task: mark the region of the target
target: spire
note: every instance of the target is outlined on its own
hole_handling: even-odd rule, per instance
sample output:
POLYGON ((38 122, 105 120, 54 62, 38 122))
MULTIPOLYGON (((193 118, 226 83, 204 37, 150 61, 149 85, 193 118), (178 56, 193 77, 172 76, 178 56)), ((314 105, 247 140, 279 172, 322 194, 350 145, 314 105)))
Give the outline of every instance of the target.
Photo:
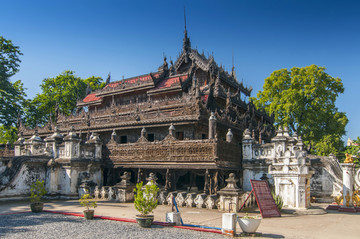
POLYGON ((185 29, 185 33, 186 31, 186 16, 185 5, 184 8, 184 21, 185 25, 184 23, 185 29))
POLYGON ((232 48, 232 70, 234 70, 234 51, 232 48))
POLYGON ((111 74, 110 71, 106 80, 106 85, 110 83, 111 74))
POLYGON ((86 95, 89 95, 92 91, 92 90, 89 83, 87 85, 86 91, 86 95))
POLYGON ((187 52, 188 51, 190 50, 191 46, 190 40, 187 35, 186 22, 186 17, 185 6, 184 9, 184 32, 183 47, 183 51, 187 52))

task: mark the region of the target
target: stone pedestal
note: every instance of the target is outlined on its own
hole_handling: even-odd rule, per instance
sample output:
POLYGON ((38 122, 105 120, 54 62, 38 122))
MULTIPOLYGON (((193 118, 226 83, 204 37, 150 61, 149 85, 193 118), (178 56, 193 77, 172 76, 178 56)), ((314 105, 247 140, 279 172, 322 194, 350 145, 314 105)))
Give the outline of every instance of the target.
POLYGON ((114 186, 117 190, 117 200, 120 202, 133 202, 134 200, 134 190, 135 186, 134 184, 130 182, 131 176, 132 175, 128 172, 124 172, 124 174, 120 177, 122 180, 122 181, 114 186))
POLYGON ((238 179, 235 179, 235 174, 233 173, 229 173, 229 178, 225 180, 228 183, 226 187, 220 190, 218 193, 220 195, 219 206, 219 211, 225 211, 232 212, 236 213, 239 209, 240 205, 239 200, 239 196, 241 195, 242 191, 241 189, 237 187, 236 183, 238 182, 238 179))
POLYGON ((340 210, 344 210, 346 208, 350 209, 354 209, 352 197, 353 193, 354 181, 354 174, 355 164, 353 163, 344 163, 340 164, 343 170, 343 205, 342 205, 340 210))
POLYGON ((231 237, 235 236, 236 232, 236 213, 223 213, 222 216, 222 233, 228 236, 232 236, 231 237))
POLYGON ((176 225, 177 226, 181 225, 181 216, 180 212, 170 212, 166 213, 166 222, 168 223, 172 223, 176 225))
POLYGON ((80 198, 85 194, 90 194, 90 187, 87 182, 82 182, 79 186, 78 190, 79 198, 80 198))

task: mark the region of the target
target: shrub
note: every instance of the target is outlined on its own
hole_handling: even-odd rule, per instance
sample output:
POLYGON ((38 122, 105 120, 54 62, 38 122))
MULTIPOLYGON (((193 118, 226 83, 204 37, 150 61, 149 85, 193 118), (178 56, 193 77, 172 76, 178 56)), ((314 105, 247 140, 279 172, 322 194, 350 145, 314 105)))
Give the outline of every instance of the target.
POLYGON ((147 215, 151 212, 156 208, 158 204, 157 195, 159 189, 155 184, 149 185, 145 185, 145 188, 143 188, 143 182, 141 182, 137 184, 135 189, 134 190, 135 193, 134 198, 134 205, 136 210, 140 212, 143 216, 147 215))
POLYGON ((36 203, 41 202, 41 198, 47 193, 45 189, 44 182, 45 181, 41 181, 37 180, 37 181, 32 184, 31 183, 30 190, 31 194, 30 197, 31 203, 36 203))
POLYGON ((249 216, 247 212, 246 212, 244 216, 240 218, 245 219, 261 219, 261 217, 257 216, 249 216))
POLYGON ((278 209, 281 210, 283 206, 283 201, 280 195, 276 195, 274 191, 272 191, 272 196, 276 204, 278 209))
POLYGON ((90 210, 90 208, 96 208, 97 206, 97 202, 91 198, 90 194, 84 194, 79 200, 80 204, 86 208, 86 210, 90 210))

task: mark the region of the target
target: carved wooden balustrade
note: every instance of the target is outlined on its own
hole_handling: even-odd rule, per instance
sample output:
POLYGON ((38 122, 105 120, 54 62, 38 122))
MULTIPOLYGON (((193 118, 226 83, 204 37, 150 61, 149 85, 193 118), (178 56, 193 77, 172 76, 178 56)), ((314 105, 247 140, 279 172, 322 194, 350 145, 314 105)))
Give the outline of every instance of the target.
MULTIPOLYGON (((81 130, 84 132, 98 128, 111 127, 115 125, 120 126, 137 124, 135 123, 147 121, 146 123, 167 122, 174 122, 174 117, 178 120, 182 121, 191 120, 197 120, 199 116, 199 108, 195 103, 194 105, 195 100, 191 95, 187 95, 183 97, 164 98, 164 99, 149 102, 135 103, 127 105, 119 105, 99 110, 95 112, 87 113, 83 112, 77 115, 63 116, 65 115, 59 115, 57 123, 58 128, 62 131, 71 127, 69 126, 75 126, 76 130, 81 130)), ((54 125, 49 124, 44 127, 36 127, 40 135, 52 134, 54 125)), ((25 136, 30 136, 34 134, 35 129, 21 128, 25 136)))
POLYGON ((1 149, 0 152, 0 157, 13 157, 14 155, 14 150, 12 149, 4 148, 6 149, 1 149))
POLYGON ((241 166, 241 162, 240 147, 235 144, 221 141, 209 140, 177 140, 170 136, 169 136, 162 141, 148 142, 144 137, 135 143, 121 144, 112 143, 107 145, 107 150, 103 151, 104 155, 104 158, 110 159, 115 166, 138 167, 141 165, 144 167, 154 165, 159 168, 176 167, 184 167, 184 165, 190 168, 193 166, 204 165, 208 166, 209 168, 241 166))

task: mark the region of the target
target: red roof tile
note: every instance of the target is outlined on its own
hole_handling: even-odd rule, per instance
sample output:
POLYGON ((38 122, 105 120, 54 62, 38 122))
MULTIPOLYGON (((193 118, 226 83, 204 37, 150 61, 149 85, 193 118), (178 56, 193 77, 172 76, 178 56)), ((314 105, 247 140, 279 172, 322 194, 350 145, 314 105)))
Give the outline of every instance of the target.
POLYGON ((183 76, 171 77, 162 81, 155 89, 158 89, 169 88, 175 85, 179 85, 180 79, 180 77, 182 81, 183 80, 187 79, 188 76, 187 75, 183 76))
MULTIPOLYGON (((132 84, 136 83, 140 81, 142 82, 151 80, 152 79, 150 75, 150 74, 142 76, 136 77, 135 77, 123 80, 114 82, 109 84, 105 86, 105 88, 110 87, 114 88, 115 87, 121 84, 125 83, 132 84)), ((157 77, 159 76, 159 73, 157 73, 152 76, 157 77)))
POLYGON ((96 97, 96 94, 94 93, 90 93, 92 94, 87 95, 83 100, 84 103, 89 102, 96 101, 101 99, 101 97, 96 97))

